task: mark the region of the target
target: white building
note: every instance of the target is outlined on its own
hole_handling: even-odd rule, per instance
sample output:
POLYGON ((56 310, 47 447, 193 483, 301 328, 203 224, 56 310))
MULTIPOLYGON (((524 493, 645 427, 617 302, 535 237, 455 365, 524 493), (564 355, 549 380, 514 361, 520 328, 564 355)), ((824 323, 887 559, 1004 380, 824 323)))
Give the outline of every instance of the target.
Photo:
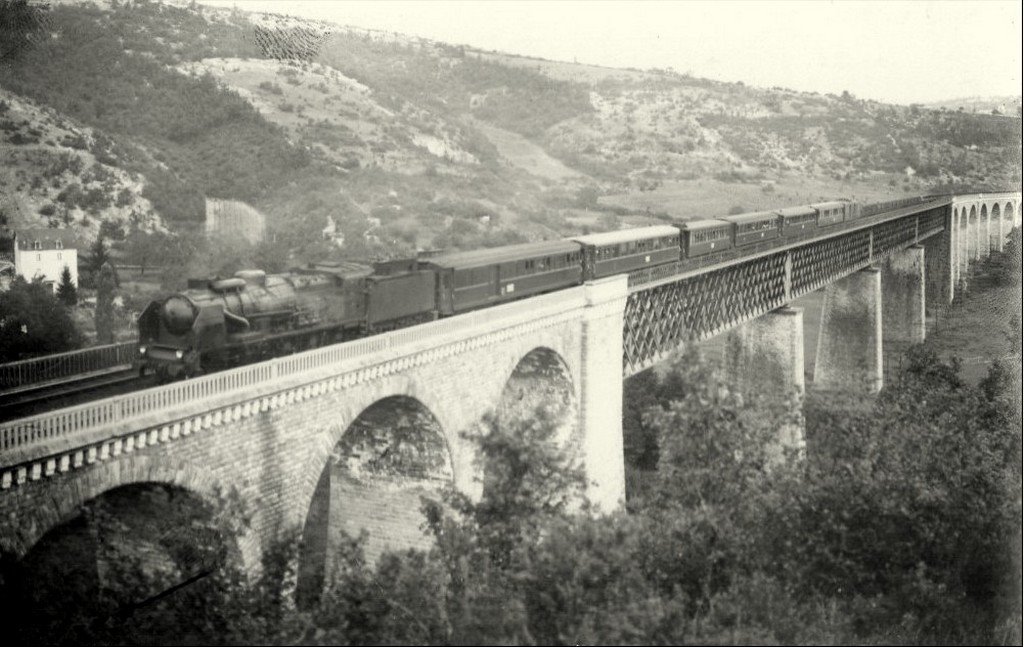
POLYGON ((14 274, 19 275, 30 281, 39 278, 55 292, 60 282, 62 273, 65 266, 69 268, 72 282, 77 288, 78 282, 78 261, 75 236, 71 231, 49 228, 36 228, 13 231, 0 231, 0 276, 0 287, 5 287, 14 274))

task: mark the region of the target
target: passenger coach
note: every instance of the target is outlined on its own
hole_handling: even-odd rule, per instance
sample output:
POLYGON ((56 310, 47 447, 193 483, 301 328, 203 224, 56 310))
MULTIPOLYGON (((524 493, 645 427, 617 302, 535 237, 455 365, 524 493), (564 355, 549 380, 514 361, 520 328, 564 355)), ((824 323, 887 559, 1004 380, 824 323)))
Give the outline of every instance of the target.
POLYGON ((852 220, 857 216, 856 211, 857 204, 840 201, 833 201, 809 205, 818 213, 818 226, 823 227, 838 224, 847 220, 852 220))
POLYGON ((779 216, 777 212, 771 211, 758 212, 721 217, 721 219, 735 224, 735 231, 734 242, 737 247, 762 241, 774 239, 779 237, 779 216))
POLYGON ((678 224, 682 237, 682 253, 685 258, 691 258, 710 253, 729 249, 733 247, 733 224, 716 219, 701 219, 678 224))
POLYGON ((437 308, 440 315, 450 315, 533 295, 577 285, 582 282, 581 246, 573 241, 557 240, 447 254, 430 258, 425 264, 437 269, 437 308))
POLYGON ((819 212, 808 206, 802 206, 800 207, 785 208, 777 211, 781 228, 781 233, 784 238, 798 237, 815 229, 819 222, 819 212))
POLYGON ((582 247, 584 280, 589 280, 629 272, 646 267, 680 260, 680 230, 672 226, 663 225, 593 234, 574 238, 582 247))

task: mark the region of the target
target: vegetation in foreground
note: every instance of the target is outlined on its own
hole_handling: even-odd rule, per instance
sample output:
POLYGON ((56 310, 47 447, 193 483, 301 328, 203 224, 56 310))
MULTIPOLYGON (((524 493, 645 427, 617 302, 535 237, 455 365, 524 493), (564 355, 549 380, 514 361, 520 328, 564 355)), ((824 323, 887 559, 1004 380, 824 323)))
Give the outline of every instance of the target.
MULTIPOLYGON (((646 490, 631 499, 626 510, 604 515, 572 504, 584 480, 550 442, 551 426, 542 418, 496 426, 478 440, 491 474, 477 503, 450 492, 444 502, 424 501, 425 525, 437 540, 433 550, 385 554, 374 566, 364 560, 358 538, 344 542, 325 584, 295 604, 300 548, 296 533, 286 533, 264 556, 262 572, 253 582, 243 577, 240 562, 224 549, 245 525, 230 496, 223 510, 184 522, 204 532, 160 534, 177 568, 142 570, 125 557, 100 591, 79 591, 82 581, 50 568, 26 574, 13 562, 4 570, 4 607, 18 642, 92 643, 549 644, 614 643, 1016 643, 1021 636, 1019 536, 1021 520, 1020 412, 1013 398, 1020 366, 992 365, 985 380, 973 387, 927 348, 913 348, 901 376, 873 402, 841 407, 835 402, 808 412, 809 451, 803 461, 767 450, 781 419, 771 406, 739 397, 695 356, 680 359, 641 421, 657 438, 657 468, 646 490), (191 576, 197 580, 160 598, 151 595, 191 576)), ((117 515, 102 506, 89 510, 100 541, 118 523, 117 515)))

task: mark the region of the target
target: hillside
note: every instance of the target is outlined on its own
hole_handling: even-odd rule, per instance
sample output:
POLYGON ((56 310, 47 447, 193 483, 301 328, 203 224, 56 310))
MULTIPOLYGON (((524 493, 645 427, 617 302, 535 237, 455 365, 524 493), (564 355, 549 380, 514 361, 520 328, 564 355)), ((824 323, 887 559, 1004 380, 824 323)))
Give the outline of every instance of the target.
POLYGON ((282 266, 330 254, 356 258, 403 255, 421 249, 494 245, 653 221, 654 216, 688 218, 836 197, 871 199, 961 185, 1001 187, 1020 184, 1020 119, 947 110, 887 105, 857 99, 717 82, 661 70, 618 70, 473 50, 420 39, 286 17, 199 6, 111 0, 100 5, 63 3, 37 13, 29 33, 0 33, 19 47, 0 69, 3 204, 16 204, 19 223, 79 228, 89 239, 98 234, 101 221, 115 240, 133 229, 187 241, 170 261, 195 273, 229 271, 242 264, 282 266), (263 243, 201 239, 206 204, 208 199, 243 202, 265 215, 267 232, 263 243))
POLYGON ((136 226, 148 230, 161 226, 149 200, 143 197, 142 177, 120 168, 116 150, 103 134, 63 117, 52 109, 39 106, 0 88, 0 134, 6 145, 0 147, 0 193, 5 196, 3 207, 10 226, 36 227, 45 224, 55 227, 73 227, 90 239, 98 235, 102 221, 121 227, 136 226))
POLYGON ((925 104, 924 107, 937 110, 964 111, 974 113, 994 114, 1021 117, 1022 96, 994 96, 982 97, 976 96, 959 98, 925 104))

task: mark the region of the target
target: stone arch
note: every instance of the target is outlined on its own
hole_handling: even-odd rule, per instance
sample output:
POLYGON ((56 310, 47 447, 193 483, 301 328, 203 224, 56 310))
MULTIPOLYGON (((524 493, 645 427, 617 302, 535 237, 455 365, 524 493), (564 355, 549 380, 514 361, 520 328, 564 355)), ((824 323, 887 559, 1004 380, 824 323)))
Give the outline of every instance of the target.
POLYGON ((455 468, 450 441, 434 411, 419 398, 399 392, 378 397, 367 404, 348 422, 333 427, 330 436, 330 453, 322 459, 314 490, 303 501, 309 501, 303 521, 299 597, 302 604, 316 599, 338 551, 344 534, 354 538, 366 532, 364 550, 367 558, 373 562, 387 549, 428 548, 433 540, 422 531, 421 497, 438 498, 444 488, 453 485, 455 468))
POLYGON ((970 232, 968 218, 968 205, 961 205, 959 216, 959 228, 957 234, 958 271, 961 280, 965 279, 970 256, 969 255, 969 244, 970 232))
POLYGON ((1001 210, 1001 206, 998 202, 992 204, 989 213, 989 224, 987 229, 988 235, 988 246, 990 250, 994 249, 999 251, 1003 250, 1002 233, 1004 230, 1001 210))
MULTIPOLYGON (((579 469, 583 467, 580 400, 576 381, 568 363, 559 352, 548 346, 535 346, 516 358, 515 364, 506 371, 507 376, 494 409, 493 428, 483 429, 483 433, 493 433, 498 430, 529 440, 532 447, 548 447, 553 453, 548 456, 556 461, 559 467, 579 469), (534 424, 538 419, 546 421, 551 424, 534 424)), ((483 457, 481 480, 473 494, 482 497, 497 482, 494 477, 500 471, 483 457)), ((560 492, 572 498, 584 492, 570 490, 560 492)))
MULTIPOLYGON (((19 558, 25 555, 45 533, 72 519, 85 504, 102 496, 109 491, 127 486, 150 483, 156 483, 174 487, 193 493, 211 506, 217 506, 218 501, 230 491, 209 472, 190 464, 168 461, 163 457, 136 453, 119 459, 95 464, 88 469, 70 474, 65 482, 53 484, 44 500, 30 499, 21 502, 17 520, 0 529, 0 550, 19 558)), ((250 532, 239 538, 238 546, 241 556, 247 567, 253 567, 259 562, 260 544, 258 538, 250 532)), ((25 496, 20 491, 7 496, 25 496)))
POLYGON ((557 424, 556 438, 561 443, 570 442, 579 443, 579 401, 578 382, 574 377, 568 364, 559 352, 547 346, 536 346, 517 358, 514 365, 508 368, 502 391, 495 409, 498 422, 509 421, 514 417, 533 415, 538 407, 544 407, 546 414, 554 416, 557 424))
POLYGON ((988 255, 990 244, 990 238, 989 233, 991 229, 991 221, 989 208, 987 203, 982 203, 978 222, 979 254, 988 255))
POLYGON ((1011 202, 1007 202, 1003 209, 1003 218, 1013 226, 1015 216, 1014 209, 1014 204, 1011 202))
POLYGON ((360 471, 368 470, 408 476, 415 475, 443 478, 450 481, 453 475, 451 452, 447 438, 436 415, 418 398, 400 394, 380 398, 367 407, 350 423, 337 444, 346 453, 340 457, 360 471), (390 432, 386 438, 380 435, 382 431, 390 432))
POLYGON ((976 205, 971 205, 967 221, 966 244, 967 255, 969 260, 973 260, 977 258, 979 253, 979 220, 976 205))
POLYGON ((162 482, 141 480, 108 488, 82 504, 76 512, 41 535, 25 555, 4 565, 4 576, 11 602, 19 627, 4 629, 27 630, 45 643, 48 631, 65 632, 70 625, 101 620, 115 611, 146 600, 196 577, 199 588, 189 592, 202 597, 202 577, 228 563, 245 569, 232 524, 219 524, 220 510, 210 498, 188 489, 162 482))

